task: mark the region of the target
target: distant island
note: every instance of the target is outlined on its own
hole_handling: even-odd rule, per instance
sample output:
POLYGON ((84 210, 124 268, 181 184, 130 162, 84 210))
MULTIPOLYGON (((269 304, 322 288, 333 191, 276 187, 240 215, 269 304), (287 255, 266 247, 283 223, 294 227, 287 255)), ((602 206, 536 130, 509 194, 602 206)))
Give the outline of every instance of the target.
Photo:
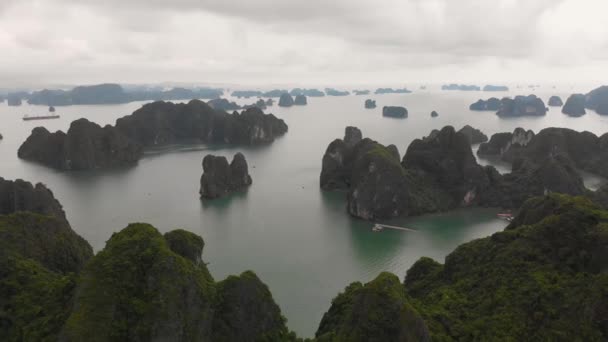
POLYGON ((188 103, 155 102, 144 105, 133 113, 117 120, 115 126, 106 125, 102 127, 83 118, 72 122, 67 133, 60 131, 51 134, 45 127, 35 127, 31 134, 18 150, 18 157, 61 170, 88 170, 133 165, 142 157, 144 148, 179 143, 209 143, 239 145, 249 145, 269 143, 277 137, 286 133, 288 128, 284 121, 271 114, 264 114, 261 109, 254 107, 245 110, 241 113, 229 114, 222 110, 216 110, 204 102, 197 100, 193 100, 188 103))
POLYGON ((353 90, 353 94, 356 95, 369 95, 370 93, 370 91, 368 90, 353 90))
POLYGON ((326 87, 325 92, 328 96, 346 96, 350 95, 350 92, 348 91, 342 91, 331 88, 327 88, 326 87))
POLYGON ((309 97, 321 97, 326 96, 324 92, 317 89, 306 89, 294 88, 288 93, 293 96, 302 95, 309 97))
POLYGON ((408 111, 405 107, 399 106, 384 106, 383 109, 382 114, 384 117, 401 118, 407 118, 408 116, 408 111))
POLYGON ((88 105, 117 104, 121 104, 136 101, 145 101, 207 99, 219 98, 223 93, 222 89, 205 88, 191 89, 179 88, 175 88, 168 90, 155 90, 135 88, 129 91, 125 90, 120 84, 100 84, 89 86, 78 86, 69 91, 61 90, 51 90, 45 89, 40 91, 36 91, 26 96, 29 104, 51 106, 88 105))
POLYGON ((507 91, 510 89, 506 86, 500 85, 487 85, 483 87, 483 91, 507 91))
POLYGON ((387 88, 378 88, 377 90, 376 88, 375 94, 400 94, 411 93, 411 91, 406 88, 399 89, 387 88))
POLYGON ((443 90, 450 90, 455 91, 453 90, 462 91, 479 91, 482 89, 478 86, 474 85, 454 84, 450 84, 448 85, 444 85, 440 88, 443 90))

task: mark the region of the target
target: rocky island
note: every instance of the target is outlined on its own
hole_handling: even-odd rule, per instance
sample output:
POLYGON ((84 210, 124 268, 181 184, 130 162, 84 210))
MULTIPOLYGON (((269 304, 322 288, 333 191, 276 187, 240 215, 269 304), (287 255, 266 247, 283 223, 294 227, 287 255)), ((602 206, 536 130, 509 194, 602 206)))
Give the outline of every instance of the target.
POLYGON ((287 93, 285 93, 281 95, 278 103, 278 106, 283 107, 290 107, 294 105, 294 101, 293 97, 289 94, 287 93))
POLYGON ((293 96, 302 95, 308 97, 324 97, 325 93, 324 92, 317 89, 308 89, 294 88, 288 93, 293 96))
POLYGON ((299 94, 301 95, 296 95, 293 104, 296 105, 307 105, 307 98, 305 95, 299 94))
POLYGON ((350 92, 348 91, 344 91, 338 90, 331 88, 327 88, 326 87, 325 92, 328 96, 346 96, 350 95, 350 92))
POLYGON ((554 96, 556 95, 552 96, 551 96, 548 101, 548 106, 556 107, 560 107, 563 106, 563 102, 562 99, 558 96, 554 96))
POLYGON ((608 115, 608 86, 602 86, 595 89, 590 92, 586 95, 586 107, 589 109, 595 110, 598 114, 603 115, 608 115))
POLYGON ((430 114, 430 116, 434 118, 434 117, 438 117, 440 115, 435 111, 433 110, 430 114))
MULTIPOLYGON (((3 291, 0 302, 4 311, 0 336, 3 340, 16 341, 26 336, 32 340, 89 341, 125 340, 140 341, 302 341, 290 330, 268 287, 250 270, 217 282, 211 275, 203 258, 205 243, 202 237, 180 229, 161 234, 155 227, 144 223, 131 224, 111 236, 102 250, 94 255, 91 246, 70 227, 51 192, 41 186, 0 180, 0 199, 9 199, 16 194, 30 203, 47 203, 43 205, 7 206, 4 200, 0 206, 0 287, 3 291)), ((608 243, 605 227, 608 222, 608 212, 585 198, 552 194, 528 199, 504 231, 463 244, 447 256, 444 264, 423 256, 407 270, 403 281, 393 274, 384 272, 368 283, 353 282, 331 300, 312 341, 368 341, 371 335, 380 341, 545 340, 553 336, 568 340, 606 340, 605 313, 608 309, 605 292, 607 262, 604 248, 608 243)), ((364 160, 349 162, 371 163, 379 174, 391 176, 397 149, 383 148, 360 136, 360 131, 350 128, 342 147, 366 150, 364 160)), ((358 174, 352 179, 357 182, 382 181, 382 177, 368 177, 358 174)), ((438 136, 446 135, 444 128, 438 136)))
POLYGON ((354 95, 369 95, 370 93, 370 91, 368 90, 353 90, 354 95))
POLYGON ((7 99, 7 105, 10 106, 21 106, 22 104, 22 99, 21 95, 17 94, 8 94, 7 99))
POLYGON ((541 116, 546 114, 547 108, 542 100, 534 95, 530 95, 526 96, 517 96, 513 99, 509 98, 503 98, 496 114, 500 117, 509 117, 532 116, 541 116))
POLYGON ((32 133, 20 147, 18 153, 19 158, 36 162, 62 170, 83 170, 132 165, 140 159, 145 148, 178 143, 210 143, 240 145, 252 145, 272 142, 276 137, 285 134, 288 128, 284 121, 271 114, 264 114, 260 108, 252 107, 240 113, 229 114, 223 111, 215 110, 203 101, 193 100, 186 104, 176 104, 169 102, 156 102, 147 104, 133 113, 117 120, 116 125, 102 127, 85 119, 76 120, 71 124, 67 134, 61 131, 51 133, 43 127, 34 128, 32 133))
POLYGON ((581 94, 571 94, 568 98, 562 108, 562 113, 566 114, 570 116, 578 117, 586 114, 585 107, 585 95, 581 94))
POLYGON ((499 110, 501 103, 501 102, 498 98, 492 97, 491 99, 485 100, 480 99, 476 102, 470 105, 469 109, 471 110, 478 111, 495 111, 495 112, 499 110))
MULTIPOLYGON (((320 185, 323 190, 347 189, 347 208, 351 215, 368 220, 415 215, 446 210, 465 206, 486 206, 510 208, 517 208, 528 198, 550 192, 556 192, 577 195, 587 194, 577 168, 603 175, 597 169, 608 160, 600 156, 588 161, 592 165, 583 165, 582 161, 572 160, 583 156, 571 157, 564 153, 556 153, 554 145, 537 142, 537 136, 521 129, 499 140, 503 145, 498 146, 496 134, 488 143, 480 145, 479 156, 497 151, 508 158, 513 165, 512 173, 500 175, 493 166, 482 166, 478 164, 471 150, 471 138, 465 135, 466 130, 456 132, 453 127, 447 126, 439 131, 435 130, 427 137, 413 141, 400 162, 397 149, 393 146, 386 147, 370 139, 360 139, 360 131, 353 140, 348 130, 344 140, 335 140, 329 145, 323 158, 320 185)), ((548 140, 553 141, 560 136, 559 129, 549 129, 542 133, 542 137, 554 130, 559 130, 548 140)), ((598 151, 591 149, 585 156, 598 151)), ((568 142, 562 139, 565 149, 568 142)))
POLYGON ((384 106, 383 109, 382 113, 384 117, 401 118, 407 118, 408 114, 408 110, 404 107, 398 106, 384 106))
POLYGON ((204 172, 201 178, 199 191, 201 198, 213 199, 226 196, 234 192, 241 191, 245 189, 252 184, 252 179, 248 172, 248 165, 245 158, 242 153, 236 153, 232 161, 229 165, 226 157, 220 156, 208 155, 204 157, 202 164, 204 172))
POLYGON ((376 108, 376 101, 371 99, 367 99, 364 104, 364 107, 367 109, 371 109, 376 108))

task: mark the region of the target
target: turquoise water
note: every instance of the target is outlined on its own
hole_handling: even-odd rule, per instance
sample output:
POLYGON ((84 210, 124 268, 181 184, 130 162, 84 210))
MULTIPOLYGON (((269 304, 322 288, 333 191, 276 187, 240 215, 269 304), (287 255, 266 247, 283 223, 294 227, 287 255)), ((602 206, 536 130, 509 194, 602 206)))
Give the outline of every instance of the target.
MULTIPOLYGON (((0 176, 10 179, 19 178, 47 184, 61 202, 74 229, 99 250, 112 233, 121 229, 131 222, 149 222, 162 231, 183 228, 204 236, 206 244, 203 256, 217 280, 248 269, 254 270, 269 287, 291 326, 301 336, 312 336, 323 314, 329 307, 332 298, 352 281, 369 281, 381 271, 391 271, 402 277, 411 264, 424 255, 440 261, 459 244, 503 229, 506 222, 496 219, 493 209, 470 209, 393 221, 418 230, 414 232, 386 231, 373 234, 370 223, 350 218, 345 211, 345 193, 325 193, 320 191, 318 181, 323 153, 332 139, 342 137, 345 125, 359 126, 364 134, 385 144, 396 144, 402 154, 411 141, 447 124, 458 127, 468 123, 488 134, 512 130, 519 126, 535 130, 549 126, 568 127, 602 134, 608 130, 608 119, 591 112, 582 118, 571 118, 552 108, 546 117, 534 118, 502 119, 490 112, 469 112, 468 105, 481 97, 502 96, 507 93, 445 92, 431 90, 409 94, 308 98, 309 106, 287 108, 271 107, 269 111, 284 119, 289 124, 289 132, 267 147, 237 148, 217 146, 172 146, 159 151, 149 151, 137 166, 119 170, 64 173, 19 160, 16 151, 35 125, 44 125, 50 130, 67 129, 71 121, 81 117, 103 124, 108 124, 140 107, 142 103, 120 105, 59 107, 60 120, 22 122, 22 115, 45 113, 47 108, 36 106, 9 107, 0 103, 0 131, 5 137, 0 143, 0 176), (249 163, 254 185, 247 192, 213 202, 201 202, 198 196, 202 157, 208 153, 231 156, 238 151, 243 152, 249 163), (382 105, 406 105, 411 113, 407 119, 388 119, 381 116, 382 105), (368 97, 377 99, 378 109, 364 110, 363 101, 368 97), (429 118, 432 110, 439 111, 439 118, 429 118)), ((546 101, 553 92, 536 91, 546 101)), ((568 90, 554 92, 565 100, 568 90)), ((239 100, 247 104, 253 100, 239 100)))

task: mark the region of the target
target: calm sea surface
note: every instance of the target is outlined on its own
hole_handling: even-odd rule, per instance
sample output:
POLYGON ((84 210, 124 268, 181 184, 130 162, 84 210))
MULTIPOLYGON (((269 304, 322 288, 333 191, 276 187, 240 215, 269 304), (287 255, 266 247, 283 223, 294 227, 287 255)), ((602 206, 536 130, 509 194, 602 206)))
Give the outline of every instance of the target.
MULTIPOLYGON (((0 176, 9 179, 21 178, 33 182, 44 182, 61 202, 74 229, 92 244, 96 251, 101 249, 110 235, 132 222, 149 222, 163 232, 177 228, 183 228, 203 236, 206 244, 203 256, 215 278, 219 280, 248 269, 254 270, 270 288, 288 321, 288 326, 302 336, 313 336, 322 315, 329 307, 332 298, 352 281, 369 281, 381 271, 392 271, 402 278, 411 264, 423 255, 442 261, 460 243, 489 235, 504 228, 506 222, 495 219, 496 209, 471 209, 392 221, 419 230, 414 233, 390 231, 371 233, 371 223, 351 218, 345 211, 345 193, 323 193, 319 188, 321 160, 327 146, 334 138, 343 137, 345 125, 359 126, 363 134, 385 144, 396 144, 402 156, 410 142, 446 125, 461 126, 468 123, 489 135, 522 127, 535 130, 550 126, 567 127, 601 134, 608 131, 608 119, 591 112, 580 118, 570 118, 553 107, 545 117, 501 119, 491 112, 470 112, 467 106, 479 98, 519 94, 514 92, 504 93, 424 91, 407 94, 309 98, 308 106, 287 108, 271 107, 267 110, 288 122, 289 132, 267 147, 239 148, 211 146, 177 146, 149 152, 135 167, 120 170, 81 172, 61 172, 17 159, 17 149, 35 126, 43 125, 51 131, 67 129, 71 121, 83 117, 102 125, 113 124, 117 118, 130 114, 144 103, 118 105, 57 107, 62 119, 24 122, 21 116, 47 113, 44 106, 9 107, 4 103, 0 104, 0 133, 5 137, 0 142, 0 176), (238 150, 246 156, 254 183, 248 192, 212 202, 202 202, 198 195, 202 158, 209 153, 232 157, 238 150), (391 119, 380 116, 383 105, 405 105, 410 113, 408 119, 391 119), (375 98, 379 107, 374 110, 363 109, 365 98, 375 98), (439 118, 429 118, 432 110, 439 111, 439 118)), ((540 89, 534 92, 546 102, 550 95, 560 95, 564 101, 573 89, 540 89)), ((601 180, 595 177, 587 177, 588 185, 595 188, 601 180)), ((508 165, 498 165, 501 171, 508 170, 508 165)), ((251 104, 255 99, 237 101, 251 104)), ((576 89, 583 93, 591 89, 576 89)))

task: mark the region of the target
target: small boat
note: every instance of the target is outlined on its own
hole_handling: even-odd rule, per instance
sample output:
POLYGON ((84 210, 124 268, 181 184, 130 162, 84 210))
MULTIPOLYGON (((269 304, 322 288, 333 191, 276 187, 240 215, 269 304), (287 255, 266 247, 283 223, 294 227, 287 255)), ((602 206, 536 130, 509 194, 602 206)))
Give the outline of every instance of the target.
POLYGON ((512 213, 510 212, 506 212, 504 213, 498 213, 497 216, 499 218, 504 219, 508 221, 512 221, 513 219, 514 218, 512 213))
POLYGON ((24 121, 37 120, 56 119, 60 118, 60 116, 56 114, 54 114, 52 115, 33 116, 31 116, 25 115, 23 118, 24 121))
POLYGON ((373 226, 372 231, 375 232, 379 232, 383 230, 384 228, 380 225, 377 224, 373 226))

